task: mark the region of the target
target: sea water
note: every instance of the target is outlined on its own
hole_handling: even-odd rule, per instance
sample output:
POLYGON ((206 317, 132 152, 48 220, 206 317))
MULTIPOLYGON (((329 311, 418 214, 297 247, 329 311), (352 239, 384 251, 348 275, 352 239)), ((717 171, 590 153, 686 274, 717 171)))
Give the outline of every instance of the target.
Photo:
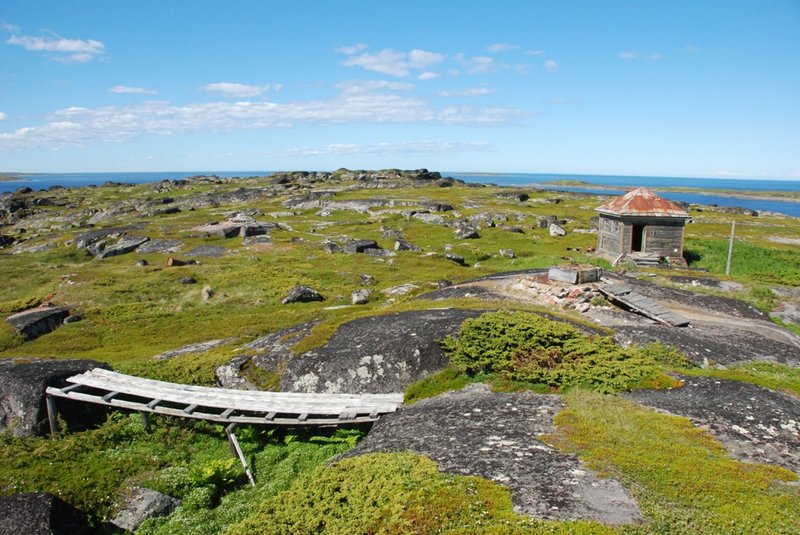
MULTIPOLYGON (((800 191, 800 180, 786 180, 685 178, 638 176, 587 175, 523 173, 441 173, 470 182, 478 182, 509 186, 533 186, 540 188, 609 195, 619 195, 632 188, 643 186, 653 189, 667 199, 695 204, 727 206, 738 206, 755 211, 770 211, 800 217, 800 202, 756 199, 714 195, 714 190, 742 191, 743 196, 752 191, 800 191), (695 193, 664 191, 659 188, 680 187, 703 189, 708 193, 695 193), (585 183, 578 186, 566 186, 552 183, 559 181, 579 181, 585 183), (602 186, 603 189, 593 189, 592 186, 602 186)), ((44 190, 56 185, 64 187, 79 187, 102 184, 108 181, 113 182, 141 184, 165 180, 183 179, 199 175, 215 175, 223 178, 269 176, 271 171, 195 171, 191 172, 134 172, 25 174, 16 175, 14 180, 0 182, 0 193, 14 191, 21 187, 44 190)))

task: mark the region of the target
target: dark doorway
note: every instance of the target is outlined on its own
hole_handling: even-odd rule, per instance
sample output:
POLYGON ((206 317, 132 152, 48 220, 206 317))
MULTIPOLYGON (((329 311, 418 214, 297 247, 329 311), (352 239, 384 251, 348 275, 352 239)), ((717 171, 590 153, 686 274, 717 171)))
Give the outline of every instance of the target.
POLYGON ((643 250, 644 240, 645 225, 633 225, 632 230, 632 239, 631 248, 632 252, 640 252, 643 250))

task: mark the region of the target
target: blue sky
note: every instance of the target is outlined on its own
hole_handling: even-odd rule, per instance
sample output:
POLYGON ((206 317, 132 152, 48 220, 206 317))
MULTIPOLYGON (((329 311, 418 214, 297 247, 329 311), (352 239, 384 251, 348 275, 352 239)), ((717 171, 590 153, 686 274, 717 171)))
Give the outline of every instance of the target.
POLYGON ((612 174, 709 177, 800 178, 800 2, 796 1, 460 1, 152 1, 2 1, 0 17, 0 171, 37 172, 256 170, 417 167, 446 171, 612 174))

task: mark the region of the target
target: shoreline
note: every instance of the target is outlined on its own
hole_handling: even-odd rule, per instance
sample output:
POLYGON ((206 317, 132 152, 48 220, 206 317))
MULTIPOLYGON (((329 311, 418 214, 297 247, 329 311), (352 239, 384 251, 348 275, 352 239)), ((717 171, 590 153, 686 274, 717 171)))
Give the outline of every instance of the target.
MULTIPOLYGON (((720 197, 749 200, 778 201, 800 203, 800 191, 737 190, 723 189, 718 190, 714 189, 681 187, 659 187, 650 189, 662 192, 685 193, 716 196, 720 197)), ((558 191, 577 192, 572 189, 562 189, 558 190, 555 188, 576 188, 609 191, 614 191, 634 189, 626 186, 596 185, 591 183, 571 184, 561 184, 555 182, 547 183, 532 183, 527 185, 534 187, 544 187, 558 191)), ((608 195, 616 195, 614 192, 608 195)))

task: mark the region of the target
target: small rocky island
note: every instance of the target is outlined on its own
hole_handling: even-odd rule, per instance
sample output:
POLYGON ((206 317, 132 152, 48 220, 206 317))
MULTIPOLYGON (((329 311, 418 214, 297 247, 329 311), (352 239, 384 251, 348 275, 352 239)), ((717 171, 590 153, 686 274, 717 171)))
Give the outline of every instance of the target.
POLYGON ((426 170, 339 171, 287 173, 230 179, 206 176, 144 184, 20 191, 0 196, 0 262, 8 289, 0 300, 0 423, 4 447, 0 473, 0 533, 53 533, 67 525, 72 533, 136 531, 142 533, 464 532, 533 533, 543 529, 592 533, 621 528, 638 532, 723 532, 733 524, 748 532, 799 531, 800 423, 800 254, 779 240, 800 232, 800 220, 777 215, 760 215, 756 224, 736 219, 740 237, 733 276, 723 275, 731 214, 702 206, 670 207, 671 213, 625 213, 626 202, 604 196, 468 183, 426 170), (145 421, 123 409, 132 399, 111 391, 105 406, 58 398, 59 434, 49 435, 46 388, 69 388, 69 378, 95 367, 162 382, 252 391, 316 394, 405 394, 405 404, 373 424, 320 428, 263 424, 228 428, 206 421, 159 415, 145 421), (646 261, 619 259, 615 247, 642 254, 664 228, 681 230, 680 243, 646 261), (232 457, 227 444, 234 431, 240 456, 232 457), (630 228, 628 239, 612 240, 619 228, 630 228), (240 461, 255 474, 251 486, 240 461))

